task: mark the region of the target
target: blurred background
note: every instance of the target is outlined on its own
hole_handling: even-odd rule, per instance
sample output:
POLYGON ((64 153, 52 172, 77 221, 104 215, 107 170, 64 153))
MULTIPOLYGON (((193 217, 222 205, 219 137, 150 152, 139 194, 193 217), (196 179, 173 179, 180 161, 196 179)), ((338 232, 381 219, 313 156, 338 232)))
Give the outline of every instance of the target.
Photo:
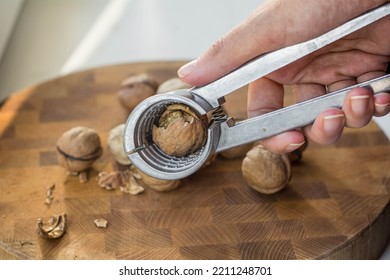
MULTIPOLYGON (((194 59, 231 28, 245 18, 263 0, 198 0, 194 1, 172 0, 0 0, 0 103, 6 99, 8 95, 23 88, 61 75, 90 68, 120 63, 165 60, 187 60, 194 59)), ((375 120, 390 139, 390 114, 385 117, 375 120)), ((382 257, 390 260, 390 248, 388 248, 382 257)))
POLYGON ((0 100, 10 93, 19 89, 56 76, 93 67, 121 63, 140 61, 193 59, 203 52, 212 43, 245 17, 253 9, 259 4, 262 0, 201 0, 193 1, 171 0, 0 0, 0 100))

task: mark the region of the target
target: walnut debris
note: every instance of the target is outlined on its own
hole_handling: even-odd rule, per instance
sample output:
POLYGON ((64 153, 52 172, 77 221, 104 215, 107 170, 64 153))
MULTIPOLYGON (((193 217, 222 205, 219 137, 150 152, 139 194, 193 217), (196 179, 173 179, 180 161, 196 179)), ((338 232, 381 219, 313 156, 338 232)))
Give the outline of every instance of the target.
POLYGON ((49 186, 46 191, 46 196, 44 204, 48 205, 49 207, 52 203, 53 198, 54 199, 53 193, 55 188, 55 184, 53 184, 49 186))
POLYGON ((107 228, 108 224, 108 221, 107 220, 102 218, 99 218, 94 220, 95 225, 99 228, 107 228))
POLYGON ((100 172, 98 175, 98 184, 99 186, 108 190, 120 189, 120 191, 134 195, 144 192, 144 188, 137 183, 136 179, 138 175, 132 173, 128 171, 115 171, 113 172, 100 172))
POLYGON ((38 219, 38 221, 36 227, 36 231, 40 237, 47 239, 55 239, 60 237, 63 236, 66 230, 67 221, 67 217, 65 213, 57 215, 51 216, 47 222, 43 223, 42 219, 38 219))
POLYGON ((132 195, 136 195, 143 192, 144 190, 144 188, 136 181, 135 177, 131 176, 129 180, 129 183, 124 186, 121 186, 120 189, 122 192, 131 194, 132 195))

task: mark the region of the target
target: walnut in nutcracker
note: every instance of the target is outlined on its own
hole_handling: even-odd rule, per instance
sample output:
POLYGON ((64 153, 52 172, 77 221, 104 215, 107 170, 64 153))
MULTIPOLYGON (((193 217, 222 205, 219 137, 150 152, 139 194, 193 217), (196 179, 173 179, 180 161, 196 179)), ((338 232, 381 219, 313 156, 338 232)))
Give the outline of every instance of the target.
POLYGON ((291 164, 289 159, 286 155, 273 153, 261 145, 255 145, 246 155, 242 163, 242 174, 245 181, 248 185, 257 191, 264 194, 270 194, 275 193, 283 189, 287 184, 291 178, 291 164))
POLYGON ((159 84, 154 78, 147 74, 143 73, 142 74, 138 74, 130 77, 123 81, 120 89, 118 92, 118 97, 121 104, 126 108, 132 110, 142 101, 147 98, 155 94, 159 85, 159 84))
POLYGON ((173 104, 168 106, 162 114, 157 124, 155 124, 152 130, 152 138, 156 145, 164 152, 169 155, 180 157, 188 155, 196 151, 205 144, 207 138, 206 125, 206 121, 197 116, 189 107, 183 104, 173 104))
POLYGON ((101 155, 102 154, 102 150, 100 138, 98 134, 94 129, 80 126, 69 129, 57 140, 57 151, 59 164, 67 170, 70 175, 78 175, 82 183, 87 182, 87 174, 86 172, 101 155))

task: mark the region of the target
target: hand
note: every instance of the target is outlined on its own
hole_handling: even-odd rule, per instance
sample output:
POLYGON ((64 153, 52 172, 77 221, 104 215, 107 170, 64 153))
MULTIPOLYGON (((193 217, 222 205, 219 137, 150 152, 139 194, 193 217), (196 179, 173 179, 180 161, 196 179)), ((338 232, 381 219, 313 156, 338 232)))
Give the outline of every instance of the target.
MULTIPOLYGON (((244 21, 233 29, 218 41, 202 56, 179 69, 178 75, 184 82, 198 86, 215 80, 258 55, 316 37, 354 17, 385 2, 377 0, 352 0, 348 1, 336 0, 323 1, 313 0, 270 0, 265 2, 244 21)), ((298 102, 377 77, 384 75, 390 59, 390 39, 388 32, 390 17, 388 16, 303 58, 250 84, 248 91, 248 117, 254 117, 283 107, 283 85, 292 85, 294 100, 298 102)), ((300 130, 286 132, 270 138, 262 140, 262 144, 274 152, 283 153, 295 150, 304 143, 304 134, 310 139, 321 144, 332 144, 341 136, 344 127, 363 127, 371 120, 372 116, 384 116, 390 112, 390 93, 373 94, 367 89, 359 88, 351 91, 347 96, 342 109, 329 109, 321 113, 312 124, 300 130)))

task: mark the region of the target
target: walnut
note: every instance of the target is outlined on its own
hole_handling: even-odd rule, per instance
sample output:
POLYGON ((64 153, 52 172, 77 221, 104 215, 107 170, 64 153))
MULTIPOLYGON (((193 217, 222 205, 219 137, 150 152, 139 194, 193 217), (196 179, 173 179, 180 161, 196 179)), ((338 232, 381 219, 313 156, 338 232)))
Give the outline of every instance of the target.
POLYGON ((291 164, 287 156, 283 154, 282 155, 274 153, 268 150, 261 145, 256 145, 247 153, 242 163, 242 171, 243 177, 247 184, 258 192, 265 194, 270 194, 275 193, 283 189, 287 184, 291 178, 291 164))
POLYGON ((71 175, 79 175, 80 181, 84 183, 87 180, 85 171, 92 166, 95 161, 102 155, 102 149, 99 135, 97 133, 94 129, 80 126, 78 126, 68 130, 58 139, 57 144, 58 160, 60 165, 66 169, 71 175))
POLYGON ((38 221, 36 227, 36 231, 40 237, 47 239, 55 239, 60 237, 63 236, 66 230, 67 221, 67 217, 66 214, 62 214, 58 215, 55 215, 49 218, 48 222, 43 224, 42 219, 38 219, 38 221))
POLYGON ((191 87, 189 84, 183 82, 178 78, 171 78, 162 83, 158 88, 156 93, 158 94, 165 93, 176 90, 183 89, 187 89, 191 87))
POLYGON ((250 144, 246 144, 242 145, 220 152, 220 154, 223 158, 228 159, 232 159, 241 158, 245 157, 246 153, 252 148, 253 144, 254 143, 248 143, 250 144))
POLYGON ((159 85, 159 84, 155 79, 148 75, 144 73, 132 76, 131 76, 122 82, 121 88, 118 92, 118 96, 119 100, 124 107, 132 111, 140 102, 149 97, 155 94, 159 85))
POLYGON ((125 124, 120 124, 110 130, 108 137, 108 149, 114 157, 117 162, 122 165, 129 165, 132 163, 131 162, 126 154, 124 150, 123 139, 124 130, 125 124))
POLYGON ((145 186, 157 191, 161 192, 170 191, 177 188, 181 185, 181 180, 163 180, 152 177, 146 174, 139 170, 134 166, 131 167, 131 172, 133 173, 135 178, 139 177, 139 179, 145 186))
POLYGON ((168 106, 161 116, 157 125, 154 125, 152 132, 152 138, 156 145, 164 152, 169 155, 179 157, 188 155, 194 152, 204 145, 207 135, 205 125, 203 121, 187 106, 183 104, 173 104, 168 106))
POLYGON ((80 181, 84 182, 87 180, 85 171, 92 166, 95 161, 100 157, 102 153, 101 142, 98 134, 94 129, 78 126, 80 127, 75 127, 65 132, 57 141, 57 147, 59 164, 63 167, 68 170, 69 174, 79 175, 80 181))

